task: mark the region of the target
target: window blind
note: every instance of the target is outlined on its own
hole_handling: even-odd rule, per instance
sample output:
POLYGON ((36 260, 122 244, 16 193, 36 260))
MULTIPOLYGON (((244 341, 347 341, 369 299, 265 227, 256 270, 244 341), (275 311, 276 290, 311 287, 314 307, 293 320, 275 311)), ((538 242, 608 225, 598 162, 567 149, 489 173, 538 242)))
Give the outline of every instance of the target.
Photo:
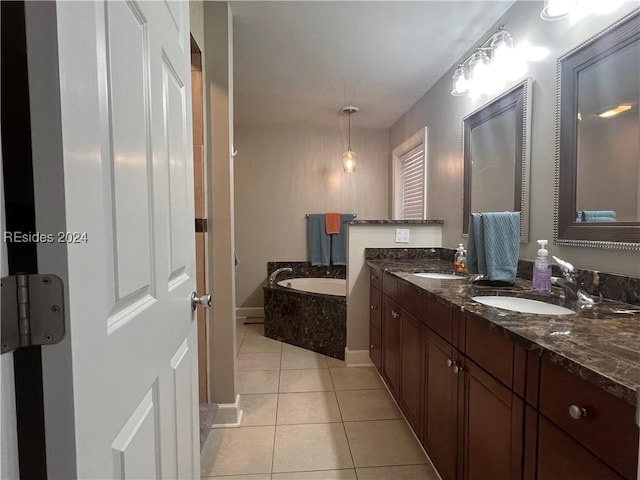
POLYGON ((400 210, 400 219, 416 219, 420 220, 425 218, 425 176, 424 145, 420 144, 402 155, 400 158, 400 181, 401 187, 400 210))

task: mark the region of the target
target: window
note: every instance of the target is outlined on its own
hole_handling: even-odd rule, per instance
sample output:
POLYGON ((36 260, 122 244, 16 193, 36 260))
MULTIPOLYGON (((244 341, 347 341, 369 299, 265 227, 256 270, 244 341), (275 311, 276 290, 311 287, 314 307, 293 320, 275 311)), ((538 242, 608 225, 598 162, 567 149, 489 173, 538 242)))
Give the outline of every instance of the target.
POLYGON ((393 199, 393 218, 402 220, 413 219, 425 219, 427 214, 426 203, 426 181, 427 177, 426 158, 426 128, 414 134, 414 135, 393 150, 393 177, 392 181, 393 199))

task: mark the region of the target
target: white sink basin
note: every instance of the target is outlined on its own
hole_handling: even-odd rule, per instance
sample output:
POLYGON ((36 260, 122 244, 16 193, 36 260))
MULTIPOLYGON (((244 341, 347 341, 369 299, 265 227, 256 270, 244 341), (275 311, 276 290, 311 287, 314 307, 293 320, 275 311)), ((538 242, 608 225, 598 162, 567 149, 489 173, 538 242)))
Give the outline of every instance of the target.
POLYGON ((527 313, 551 315, 561 315, 572 314, 576 312, 564 307, 540 301, 528 299, 502 296, 478 296, 470 298, 474 301, 486 305, 512 311, 523 313, 527 313))
POLYGON ((465 279, 465 277, 463 276, 450 274, 430 272, 425 272, 421 273, 414 273, 413 275, 423 278, 437 279, 446 280, 456 280, 465 279))

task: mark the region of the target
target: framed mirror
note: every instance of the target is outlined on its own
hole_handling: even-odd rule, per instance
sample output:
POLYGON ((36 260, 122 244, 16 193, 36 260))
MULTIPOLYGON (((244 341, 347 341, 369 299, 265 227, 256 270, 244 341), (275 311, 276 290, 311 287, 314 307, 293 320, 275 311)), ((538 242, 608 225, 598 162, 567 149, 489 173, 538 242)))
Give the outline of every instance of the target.
POLYGON ((559 58, 557 62, 557 97, 559 101, 556 120, 556 174, 554 231, 556 244, 630 250, 640 250, 640 64, 640 13, 636 11, 559 58))
POLYGON ((463 235, 468 235, 469 217, 472 212, 521 211, 521 242, 528 242, 530 133, 531 99, 532 80, 528 78, 463 119, 463 235))

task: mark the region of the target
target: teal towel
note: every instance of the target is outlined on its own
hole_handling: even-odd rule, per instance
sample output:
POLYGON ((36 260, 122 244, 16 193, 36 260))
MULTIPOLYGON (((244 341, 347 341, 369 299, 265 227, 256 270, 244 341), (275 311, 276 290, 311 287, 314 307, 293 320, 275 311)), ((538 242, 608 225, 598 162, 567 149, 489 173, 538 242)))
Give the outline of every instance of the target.
POLYGON ((330 236, 326 234, 325 225, 325 214, 310 214, 308 218, 307 228, 308 234, 308 245, 310 261, 313 266, 328 266, 330 263, 330 236))
POLYGON ((347 229, 344 223, 351 220, 354 218, 354 214, 340 214, 340 233, 331 235, 331 246, 332 250, 331 255, 333 265, 347 265, 347 229))
POLYGON ((582 222, 595 222, 599 223, 606 222, 616 222, 616 211, 582 211, 582 222))
POLYGON ((472 274, 478 274, 487 275, 485 256, 483 229, 483 218, 481 213, 472 213, 470 216, 469 223, 467 249, 467 271, 472 274))
POLYGON ((484 246, 488 280, 512 282, 516 279, 519 254, 520 236, 520 212, 491 212, 482 214, 483 220, 484 246))

